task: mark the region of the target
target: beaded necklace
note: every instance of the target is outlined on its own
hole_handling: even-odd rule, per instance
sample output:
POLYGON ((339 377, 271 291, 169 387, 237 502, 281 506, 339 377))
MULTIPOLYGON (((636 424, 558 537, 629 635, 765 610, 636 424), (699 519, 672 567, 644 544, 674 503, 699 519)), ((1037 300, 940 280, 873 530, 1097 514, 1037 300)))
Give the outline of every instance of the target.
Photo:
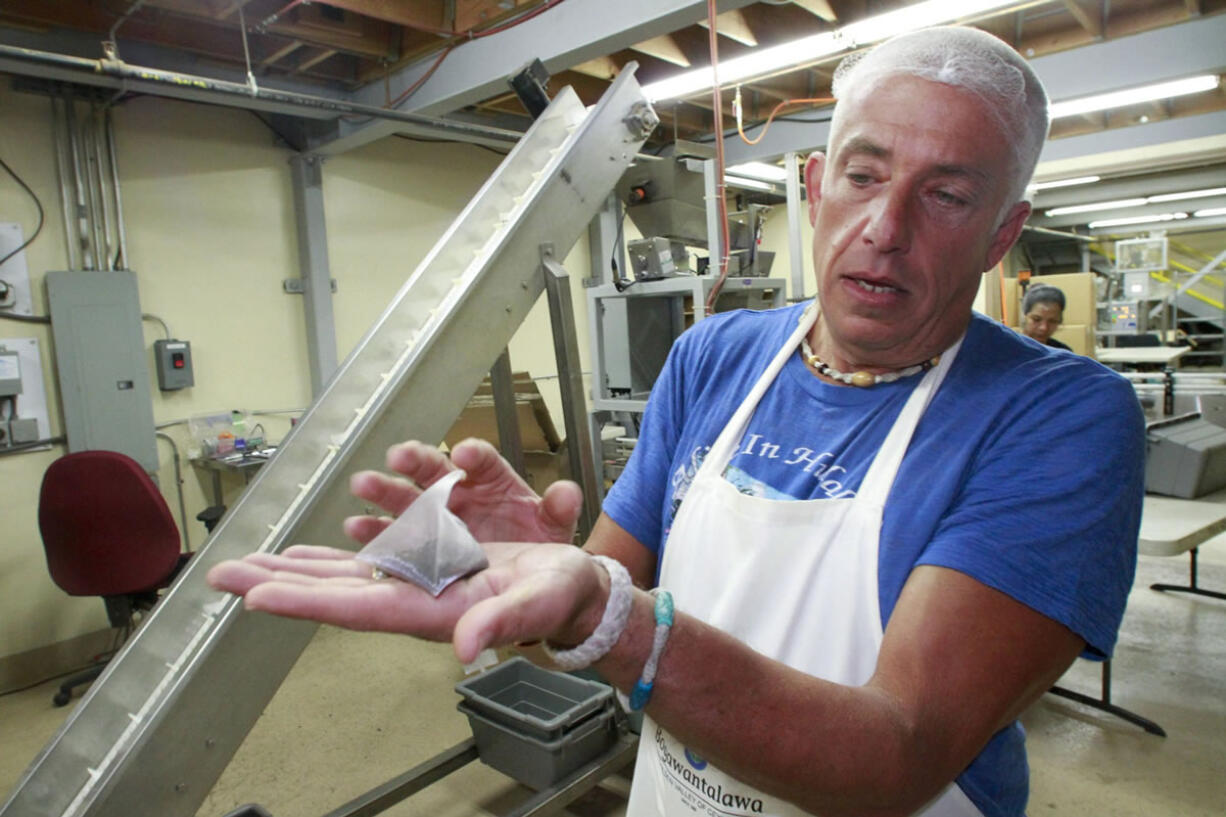
POLYGON ((867 388, 882 383, 889 383, 928 370, 939 363, 940 355, 896 371, 874 374, 863 370, 845 373, 833 368, 818 357, 810 347, 806 336, 801 339, 802 355, 809 365, 816 369, 819 374, 852 386, 867 388))

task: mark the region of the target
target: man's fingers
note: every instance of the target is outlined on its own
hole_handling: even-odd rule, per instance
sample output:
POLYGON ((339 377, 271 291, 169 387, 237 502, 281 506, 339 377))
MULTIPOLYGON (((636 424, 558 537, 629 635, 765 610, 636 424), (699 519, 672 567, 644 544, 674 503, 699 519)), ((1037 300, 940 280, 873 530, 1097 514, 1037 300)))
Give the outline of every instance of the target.
POLYGON ((421 494, 421 490, 407 480, 390 476, 374 471, 360 471, 350 477, 350 491, 355 497, 375 505, 394 515, 399 515, 421 494))
POLYGON ((342 526, 345 536, 363 545, 367 544, 392 523, 393 519, 385 517, 361 516, 354 516, 344 519, 342 526))
POLYGON ((468 438, 457 444, 451 453, 451 461, 466 472, 466 483, 495 483, 509 476, 515 478, 516 476, 510 466, 495 447, 487 441, 476 438, 468 438))
POLYGON ((436 448, 417 441, 410 441, 390 447, 386 456, 386 463, 389 470, 402 474, 423 488, 427 488, 436 481, 454 469, 451 461, 436 448))
POLYGON ((256 566, 273 573, 279 578, 283 574, 293 574, 323 578, 371 578, 373 569, 370 564, 353 559, 351 553, 345 553, 343 558, 328 557, 321 553, 313 557, 292 554, 287 550, 285 554, 276 554, 256 553, 244 557, 243 563, 256 566))
POLYGON ((582 509, 583 495, 579 485, 570 481, 559 481, 548 486, 543 495, 541 507, 542 521, 545 525, 563 530, 572 535, 582 509))
POLYGON ((209 585, 216 589, 240 595, 245 593, 251 588, 262 582, 271 579, 272 571, 266 568, 245 561, 231 560, 219 563, 208 571, 207 578, 209 585))
POLYGON ((304 559, 328 559, 342 561, 353 559, 352 551, 326 546, 302 544, 294 544, 283 551, 281 555, 293 558, 304 559))
POLYGON ((349 579, 309 580, 305 583, 286 581, 272 581, 255 586, 244 596, 247 609, 288 617, 313 620, 354 630, 394 632, 439 641, 450 640, 456 612, 450 605, 441 604, 427 592, 413 585, 395 580, 355 582, 349 579))

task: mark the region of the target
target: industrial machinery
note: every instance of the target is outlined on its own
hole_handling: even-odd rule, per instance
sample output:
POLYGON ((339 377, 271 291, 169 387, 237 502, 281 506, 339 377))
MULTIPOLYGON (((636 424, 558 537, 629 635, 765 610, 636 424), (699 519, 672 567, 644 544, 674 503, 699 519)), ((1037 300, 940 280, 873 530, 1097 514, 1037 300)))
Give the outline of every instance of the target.
MULTIPOLYGON (((680 142, 674 158, 641 157, 617 185, 615 198, 606 205, 606 214, 619 225, 624 213, 645 238, 626 243, 633 278, 620 277, 620 268, 594 256, 593 268, 605 276, 587 290, 592 341, 592 447, 604 464, 605 481, 616 479, 637 434, 637 425, 649 393, 677 336, 711 312, 742 308, 760 309, 783 306, 786 298, 785 280, 768 277, 774 253, 758 251, 757 243, 769 206, 753 204, 729 215, 729 271, 712 309, 707 303, 718 281, 718 262, 722 232, 714 203, 717 199, 716 170, 710 147, 680 142), (616 438, 604 439, 606 427, 619 429, 616 438), (706 257, 696 257, 692 249, 706 249, 706 257)), ((613 258, 621 257, 620 247, 612 249, 613 258)))
POLYGON ((545 110, 411 276, 148 619, 77 706, 73 714, 32 765, 0 811, 4 817, 125 817, 136 814, 192 816, 316 630, 316 624, 245 613, 239 598, 210 589, 204 576, 213 565, 254 551, 277 552, 315 531, 340 529, 341 520, 355 510, 346 490, 346 477, 355 470, 378 467, 388 446, 406 438, 440 439, 544 290, 556 299, 557 258, 575 243, 657 121, 627 66, 597 105, 587 109, 568 87, 545 110))

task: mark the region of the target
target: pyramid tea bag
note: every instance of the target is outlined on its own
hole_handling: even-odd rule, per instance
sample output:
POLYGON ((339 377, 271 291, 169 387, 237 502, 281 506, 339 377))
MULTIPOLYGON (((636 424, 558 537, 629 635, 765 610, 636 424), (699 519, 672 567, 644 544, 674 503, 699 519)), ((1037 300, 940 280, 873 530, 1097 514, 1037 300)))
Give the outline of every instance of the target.
POLYGON ((414 583, 437 597, 453 581, 489 566, 484 552, 462 521, 447 509, 447 502, 453 486, 465 477, 465 471, 456 469, 437 481, 427 489, 388 527, 367 544, 355 557, 393 576, 414 583))

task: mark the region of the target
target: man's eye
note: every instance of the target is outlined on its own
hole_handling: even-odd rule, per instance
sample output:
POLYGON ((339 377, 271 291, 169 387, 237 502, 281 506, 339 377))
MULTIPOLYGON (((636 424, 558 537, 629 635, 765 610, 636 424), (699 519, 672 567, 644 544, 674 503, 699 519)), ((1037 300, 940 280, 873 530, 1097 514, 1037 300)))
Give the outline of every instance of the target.
POLYGON ((847 179, 854 185, 861 186, 871 183, 872 178, 869 174, 850 172, 846 174, 847 179))
POLYGON ((965 206, 968 202, 962 197, 947 191, 939 190, 934 193, 935 198, 942 204, 950 206, 965 206))

